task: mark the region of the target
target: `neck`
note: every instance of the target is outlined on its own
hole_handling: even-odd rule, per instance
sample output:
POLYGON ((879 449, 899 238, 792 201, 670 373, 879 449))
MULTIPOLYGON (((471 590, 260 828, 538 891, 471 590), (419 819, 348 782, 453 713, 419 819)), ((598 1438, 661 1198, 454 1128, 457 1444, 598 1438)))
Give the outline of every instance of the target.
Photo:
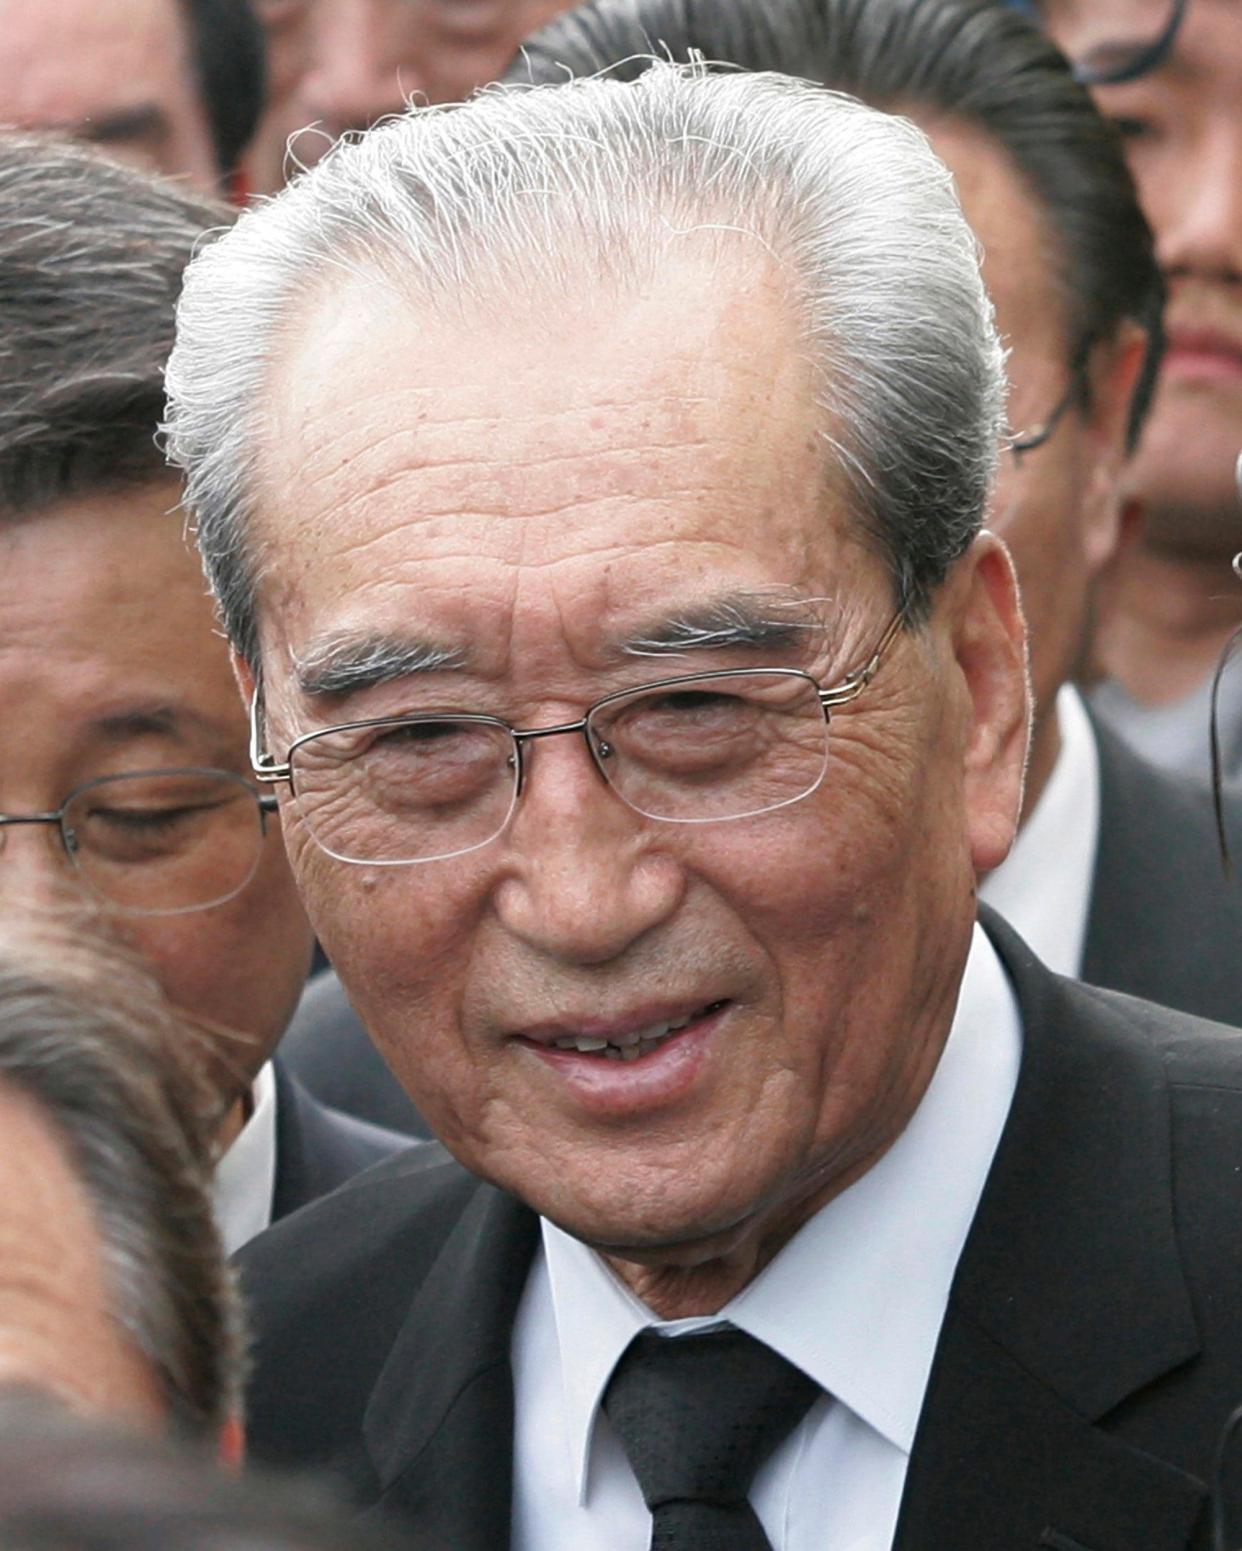
POLYGON ((1222 559, 1180 555, 1139 545, 1126 556, 1099 633, 1098 662, 1105 674, 1113 677, 1138 701, 1152 705, 1172 703, 1193 692, 1211 673, 1228 639, 1242 621, 1242 592, 1222 559))

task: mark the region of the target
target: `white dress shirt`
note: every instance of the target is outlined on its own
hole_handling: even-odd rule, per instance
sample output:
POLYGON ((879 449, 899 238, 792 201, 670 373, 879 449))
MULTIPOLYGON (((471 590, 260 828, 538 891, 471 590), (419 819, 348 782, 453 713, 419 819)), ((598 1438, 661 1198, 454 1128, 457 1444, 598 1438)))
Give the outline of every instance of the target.
POLYGON ((216 1165, 213 1186, 214 1209, 225 1252, 229 1256, 271 1224, 275 1183, 277 1141, 275 1076, 270 1061, 261 1068, 252 1087, 252 1112, 245 1125, 216 1165))
POLYGON ((998 911, 1051 970, 1077 979, 1081 971, 1098 844, 1100 803, 1099 757, 1094 733, 1079 693, 1067 684, 1058 693, 1056 709, 1061 733, 1061 751, 1042 794, 1022 828, 1006 861, 982 881, 980 898, 998 911))
POLYGON ((810 1220, 757 1278, 715 1317, 662 1326, 594 1253, 547 1222, 515 1322, 511 1348, 516 1401, 512 1551, 648 1551, 651 1519, 619 1441, 599 1405, 611 1371, 636 1332, 650 1325, 674 1335, 726 1321, 770 1345, 816 1380, 826 1392, 759 1472, 750 1499, 775 1551, 885 1551, 892 1544, 911 1446, 953 1276, 1009 1110, 1020 1064, 1021 1028, 1012 988, 986 935, 977 926, 950 1035, 928 1090, 905 1131, 875 1166, 810 1220))

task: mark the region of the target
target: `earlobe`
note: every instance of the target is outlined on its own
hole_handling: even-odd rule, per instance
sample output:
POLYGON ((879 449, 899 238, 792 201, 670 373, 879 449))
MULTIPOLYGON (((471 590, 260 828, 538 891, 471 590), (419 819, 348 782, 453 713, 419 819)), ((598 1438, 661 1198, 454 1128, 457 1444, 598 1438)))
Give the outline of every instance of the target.
POLYGON ((975 872, 990 871, 1003 861, 1012 843, 1021 809, 1030 720, 1030 703, 1026 631, 1013 564, 1006 546, 990 532, 981 533, 961 561, 963 593, 953 649, 970 699, 970 726, 964 750, 964 788, 968 829, 975 872))

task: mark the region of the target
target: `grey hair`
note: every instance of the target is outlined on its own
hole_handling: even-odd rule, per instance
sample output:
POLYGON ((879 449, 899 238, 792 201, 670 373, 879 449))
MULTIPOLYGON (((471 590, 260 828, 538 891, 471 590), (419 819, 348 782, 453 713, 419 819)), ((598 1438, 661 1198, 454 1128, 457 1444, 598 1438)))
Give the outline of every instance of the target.
POLYGON ((231 222, 229 208, 190 194, 176 184, 113 162, 97 151, 55 138, 0 130, 0 523, 26 518, 66 500, 122 491, 169 478, 156 438, 163 408, 163 369, 173 342, 175 305, 185 267, 206 229, 231 222))
POLYGON ((144 969, 119 949, 81 936, 66 919, 50 915, 47 920, 6 921, 0 929, 0 1081, 33 1102, 60 1140, 86 1196, 100 1238, 113 1319, 132 1345, 152 1364, 173 1421, 186 1434, 213 1437, 227 1418, 239 1415, 245 1362, 240 1302, 218 1238, 211 1198, 212 1138, 219 1107, 186 1048, 197 1039, 197 1030, 169 1004, 144 969))
POLYGON ((721 255, 737 253, 732 232, 751 239, 781 262, 800 314, 832 466, 864 536, 888 564, 898 605, 917 620, 932 592, 979 528, 994 467, 1003 414, 1003 359, 979 273, 976 244, 960 212, 948 174, 914 126, 813 86, 772 75, 725 75, 657 62, 634 83, 595 77, 554 87, 491 89, 458 108, 410 112, 345 145, 198 256, 187 273, 168 374, 167 452, 182 469, 210 579, 235 646, 257 667, 255 589, 262 548, 253 528, 261 485, 264 401, 282 344, 315 284, 341 271, 384 277, 416 308, 448 310, 485 297, 508 308, 596 283, 633 288, 650 282, 681 235, 708 232, 721 255))

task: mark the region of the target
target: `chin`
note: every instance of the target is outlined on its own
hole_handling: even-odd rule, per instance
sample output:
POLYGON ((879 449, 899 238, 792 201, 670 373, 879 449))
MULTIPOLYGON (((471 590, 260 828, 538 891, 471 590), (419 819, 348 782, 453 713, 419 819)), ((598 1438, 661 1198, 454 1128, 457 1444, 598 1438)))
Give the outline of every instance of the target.
POLYGON ((643 1185, 631 1179, 619 1178, 615 1188, 603 1189, 597 1176, 575 1188, 575 1182, 562 1175, 542 1188, 522 1188, 512 1183, 504 1185, 564 1231, 606 1255, 642 1264, 696 1266, 721 1257, 742 1240, 761 1209, 751 1193, 740 1199, 736 1187, 727 1192, 718 1189, 686 1194, 643 1185))

